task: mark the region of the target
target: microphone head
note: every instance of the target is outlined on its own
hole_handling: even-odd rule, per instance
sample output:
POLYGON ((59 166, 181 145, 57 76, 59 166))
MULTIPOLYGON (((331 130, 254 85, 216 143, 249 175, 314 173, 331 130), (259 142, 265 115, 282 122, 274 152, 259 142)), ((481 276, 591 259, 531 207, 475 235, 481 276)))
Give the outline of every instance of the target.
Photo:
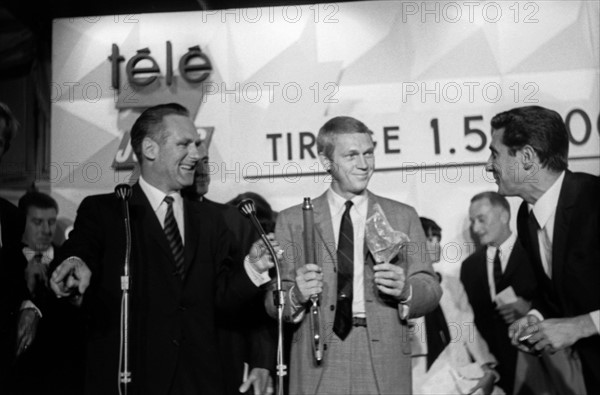
POLYGON ((124 201, 126 201, 131 197, 132 193, 131 187, 129 184, 123 183, 122 184, 118 184, 115 188, 115 194, 118 199, 124 201))
POLYGON ((248 217, 256 213, 255 205, 253 200, 249 198, 248 198, 239 202, 237 206, 238 210, 244 215, 248 217))

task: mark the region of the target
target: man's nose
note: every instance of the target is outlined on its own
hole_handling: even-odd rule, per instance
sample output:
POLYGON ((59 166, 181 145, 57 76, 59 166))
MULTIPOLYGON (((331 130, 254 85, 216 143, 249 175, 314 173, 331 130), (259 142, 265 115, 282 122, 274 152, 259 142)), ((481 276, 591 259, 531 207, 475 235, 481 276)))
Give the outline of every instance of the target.
POLYGON ((488 172, 492 172, 494 171, 494 167, 492 161, 492 156, 490 155, 485 165, 485 170, 488 172))
POLYGON ((364 156, 365 155, 359 155, 358 158, 357 167, 361 169, 366 169, 368 166, 367 162, 364 156))

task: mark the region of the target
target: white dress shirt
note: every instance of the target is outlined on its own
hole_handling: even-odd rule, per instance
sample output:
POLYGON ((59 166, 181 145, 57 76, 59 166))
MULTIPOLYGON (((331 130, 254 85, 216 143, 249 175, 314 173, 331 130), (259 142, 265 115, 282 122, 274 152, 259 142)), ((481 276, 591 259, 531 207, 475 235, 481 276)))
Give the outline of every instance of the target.
POLYGON ((499 256, 501 264, 502 273, 505 272, 511 254, 517 239, 517 233, 513 233, 498 247, 488 245, 486 252, 487 276, 490 292, 491 300, 495 300, 497 293, 495 287, 495 281, 493 273, 493 268, 495 256, 498 249, 500 250, 499 256))
MULTIPOLYGON (((151 185, 141 176, 139 178, 139 184, 149 201, 151 206, 155 213, 163 229, 167 210, 167 204, 164 200, 167 194, 155 187, 151 185)), ((185 246, 183 200, 178 190, 168 195, 173 196, 173 212, 181 237, 182 242, 185 246)))
MULTIPOLYGON (((362 317, 366 317, 365 309, 364 290, 364 253, 365 229, 368 207, 368 198, 365 190, 363 194, 353 197, 351 200, 353 204, 350 210, 350 216, 352 221, 354 241, 353 278, 353 291, 352 308, 353 316, 362 317)), ((330 187, 327 192, 327 200, 329 205, 335 241, 337 250, 341 221, 345 210, 346 199, 337 194, 330 187)))

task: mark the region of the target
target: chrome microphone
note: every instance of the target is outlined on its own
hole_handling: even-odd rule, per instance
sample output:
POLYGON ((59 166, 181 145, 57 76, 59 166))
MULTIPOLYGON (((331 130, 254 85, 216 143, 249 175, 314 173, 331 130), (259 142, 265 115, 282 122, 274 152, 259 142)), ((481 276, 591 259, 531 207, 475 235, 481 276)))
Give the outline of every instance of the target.
POLYGON ((254 226, 259 233, 263 242, 271 255, 274 262, 276 275, 276 288, 273 294, 274 303, 277 308, 278 338, 277 353, 277 363, 276 370, 278 378, 278 382, 277 391, 278 395, 283 395, 284 382, 283 378, 287 373, 287 366, 285 365, 283 349, 284 340, 283 325, 283 312, 285 301, 285 292, 282 288, 282 282, 280 265, 277 255, 256 215, 256 208, 253 200, 248 198, 241 201, 237 206, 240 212, 245 216, 250 218, 254 226))
POLYGON ((127 395, 130 384, 132 380, 132 374, 129 368, 129 322, 130 324, 129 311, 130 306, 129 297, 130 275, 131 238, 131 233, 128 201, 132 194, 131 186, 127 184, 120 184, 115 187, 115 195, 122 203, 122 208, 126 239, 126 247, 123 270, 123 274, 121 277, 121 288, 122 292, 121 307, 120 329, 119 362, 119 385, 118 389, 120 394, 127 395))

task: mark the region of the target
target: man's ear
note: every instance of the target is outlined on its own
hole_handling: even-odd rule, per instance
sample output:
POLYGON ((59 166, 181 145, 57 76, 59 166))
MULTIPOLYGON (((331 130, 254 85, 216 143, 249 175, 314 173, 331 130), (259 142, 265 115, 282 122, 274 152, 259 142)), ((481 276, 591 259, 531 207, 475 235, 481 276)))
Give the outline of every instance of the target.
POLYGON ((319 153, 319 158, 322 165, 328 173, 329 172, 330 172, 332 168, 333 164, 331 160, 329 158, 328 159, 324 153, 319 153))
POLYGON ((149 137, 145 137, 142 142, 142 156, 143 154, 145 160, 147 160, 151 161, 155 160, 158 154, 159 150, 159 148, 158 143, 149 137))
POLYGON ((533 148, 533 147, 529 145, 525 145, 519 150, 523 167, 525 170, 529 170, 534 166, 535 162, 535 161, 539 160, 537 154, 533 148))

